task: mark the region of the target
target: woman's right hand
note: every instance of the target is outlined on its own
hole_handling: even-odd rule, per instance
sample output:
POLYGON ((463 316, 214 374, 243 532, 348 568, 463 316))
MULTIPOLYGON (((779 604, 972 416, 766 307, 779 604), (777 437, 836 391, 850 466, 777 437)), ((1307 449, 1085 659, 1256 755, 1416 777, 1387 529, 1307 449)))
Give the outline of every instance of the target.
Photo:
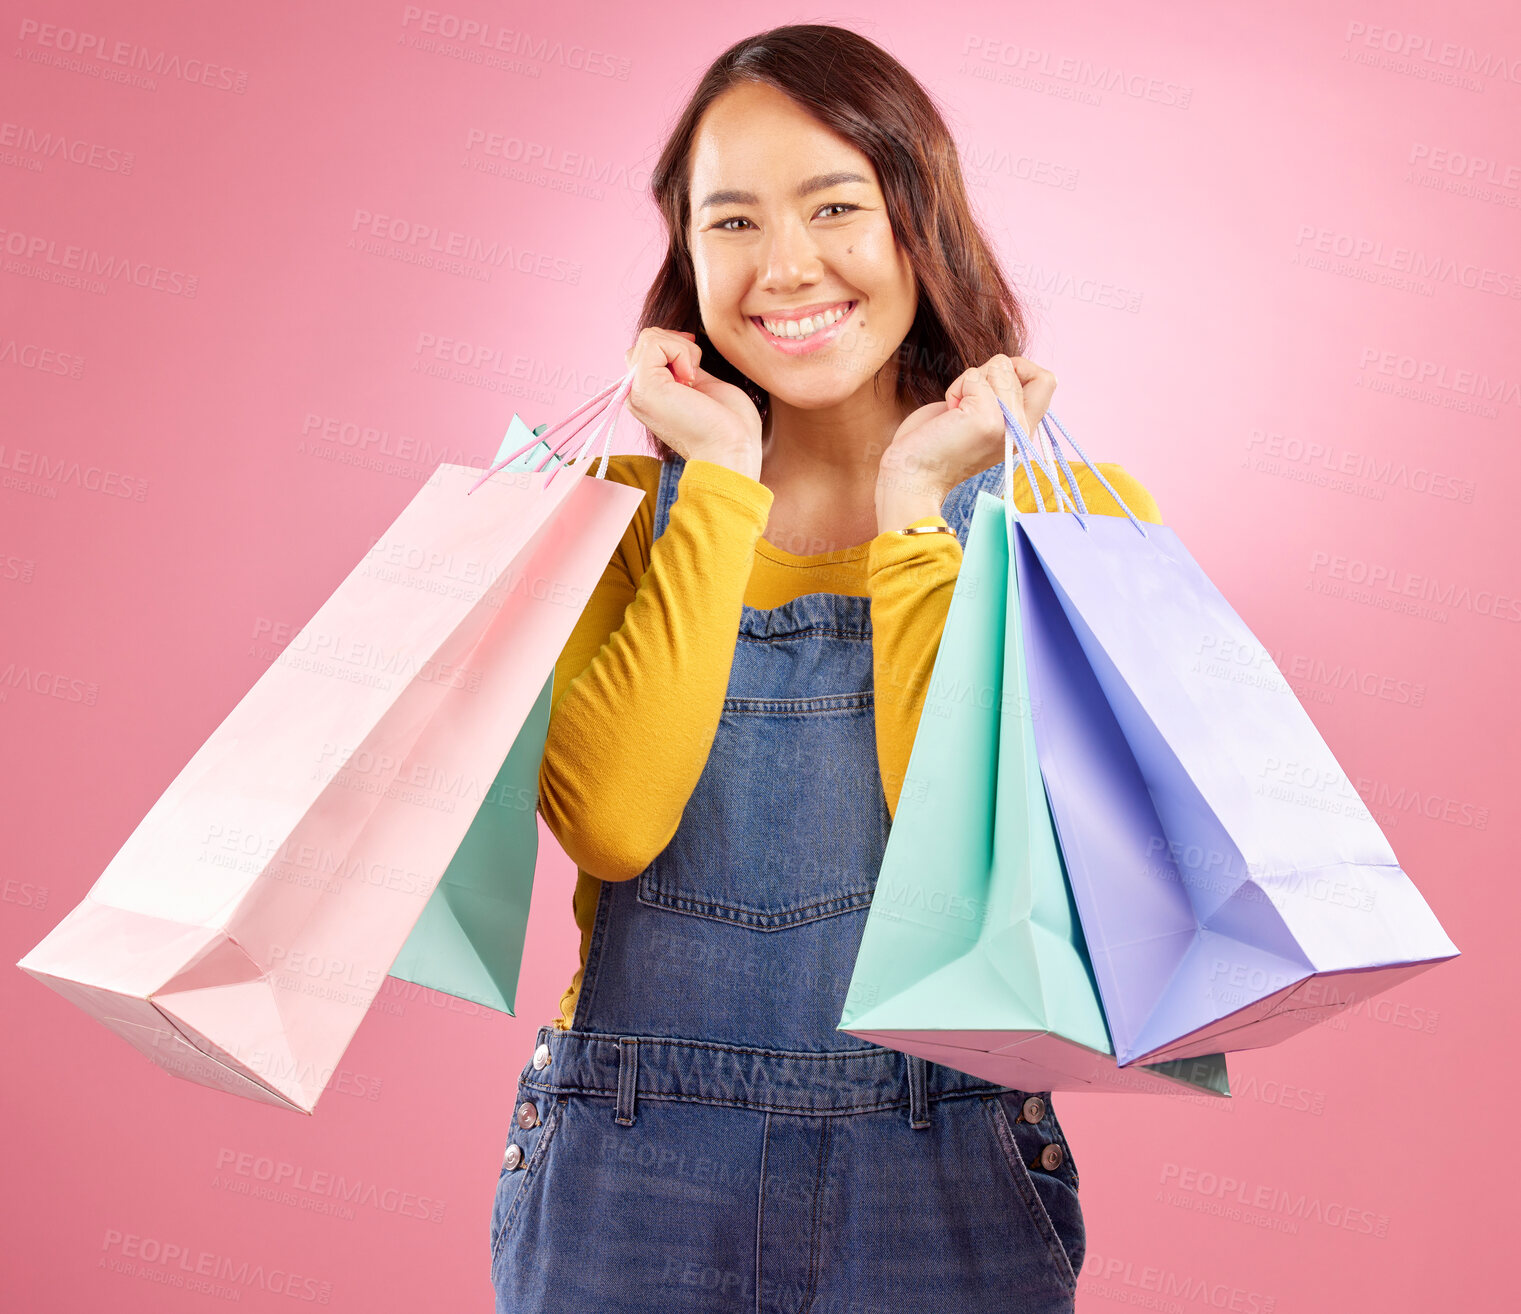
POLYGON ((651 327, 643 329, 624 357, 634 376, 625 408, 652 433, 686 459, 701 459, 718 463, 758 481, 761 466, 761 417, 746 391, 707 372, 700 365, 701 350, 691 333, 651 327))

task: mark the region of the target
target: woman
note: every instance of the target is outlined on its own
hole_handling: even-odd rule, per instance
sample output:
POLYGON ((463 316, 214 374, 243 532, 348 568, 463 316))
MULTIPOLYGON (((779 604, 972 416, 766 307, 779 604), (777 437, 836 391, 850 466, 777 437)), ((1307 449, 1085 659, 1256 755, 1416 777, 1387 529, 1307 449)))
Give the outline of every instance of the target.
MULTIPOLYGON (((540 789, 542 815, 580 870, 573 909, 582 933, 582 964, 522 1073, 492 1218, 492 1273, 499 1311, 1070 1311, 1085 1242, 1076 1171, 1048 1092, 1019 1092, 863 1042, 836 1029, 979 489, 1002 491, 1003 401, 1032 434, 1057 380, 1021 355, 1025 323, 970 213, 952 140, 926 93, 892 56, 846 29, 803 24, 739 41, 704 76, 666 146, 651 184, 669 228, 669 252, 632 349, 630 410, 653 434, 659 455, 612 458, 606 476, 644 488, 647 496, 558 663, 540 789)), ((1114 465, 1104 471, 1137 514, 1160 520, 1146 491, 1114 465)), ((1088 469, 1075 468, 1090 510, 1121 514, 1088 469)), ((1022 474, 1016 504, 1036 509, 1022 474)))

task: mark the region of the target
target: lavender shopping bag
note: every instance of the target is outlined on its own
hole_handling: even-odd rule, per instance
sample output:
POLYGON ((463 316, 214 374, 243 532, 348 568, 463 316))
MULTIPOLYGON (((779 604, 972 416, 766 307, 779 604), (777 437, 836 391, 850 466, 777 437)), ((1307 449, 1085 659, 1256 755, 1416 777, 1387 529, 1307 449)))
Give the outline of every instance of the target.
POLYGON ((1153 1065, 1118 1067, 1061 858, 1031 729, 1043 710, 1028 695, 1018 576, 1013 561, 1017 519, 1007 476, 1014 462, 1006 458, 1004 496, 979 492, 907 771, 856 959, 839 1030, 1023 1091, 1077 1090, 1152 1093, 1191 1088, 1221 1097, 1229 1094, 1225 1057, 1219 1054, 1153 1065))
MULTIPOLYGON (((1109 1027, 1121 1065, 1267 1046, 1458 953, 1270 655, 1168 527, 1087 513, 1070 472, 1074 512, 1021 516, 1016 547, 1031 695, 1043 709, 1034 726, 1039 761, 1109 1027), (1217 668, 1211 655, 1251 654, 1250 664, 1217 668)), ((1021 460, 1033 454, 1020 433, 1021 460)))

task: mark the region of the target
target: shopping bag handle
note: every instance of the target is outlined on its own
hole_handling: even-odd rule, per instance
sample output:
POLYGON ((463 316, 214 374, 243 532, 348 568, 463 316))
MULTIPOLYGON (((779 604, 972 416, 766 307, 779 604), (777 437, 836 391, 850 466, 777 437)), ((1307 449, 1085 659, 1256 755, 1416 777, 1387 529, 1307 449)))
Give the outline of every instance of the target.
POLYGON ((1005 419, 1005 462, 1004 499, 1017 518, 1019 512, 1014 507, 1012 491, 1012 472, 1016 450, 1040 511, 1045 512, 1044 502, 1031 473, 1029 463, 1034 461, 1051 482, 1058 501, 1058 510, 1065 504, 1077 517, 1079 523, 1086 531, 1088 511, 1077 482, 1062 453, 1060 444, 1050 426, 1053 422, 1072 447, 1075 454, 1091 471, 1144 538, 1149 536, 1145 527, 1105 477, 1096 464, 1092 463, 1055 414, 1048 410, 1041 422, 1057 464, 1066 475, 1077 503, 1074 507, 1053 470, 1033 447, 1018 420, 1001 399, 997 400, 1005 419))
MULTIPOLYGON (((468 491, 472 492, 499 470, 509 465, 558 430, 565 430, 551 445, 535 469, 538 473, 589 425, 595 424, 574 460, 580 462, 605 428, 599 467, 593 477, 604 478, 608 461, 608 450, 624 405, 631 390, 633 375, 632 371, 593 396, 566 416, 541 430, 517 449, 503 457, 481 475, 468 491)), ((562 462, 551 471, 544 485, 546 489, 566 462, 562 462)))

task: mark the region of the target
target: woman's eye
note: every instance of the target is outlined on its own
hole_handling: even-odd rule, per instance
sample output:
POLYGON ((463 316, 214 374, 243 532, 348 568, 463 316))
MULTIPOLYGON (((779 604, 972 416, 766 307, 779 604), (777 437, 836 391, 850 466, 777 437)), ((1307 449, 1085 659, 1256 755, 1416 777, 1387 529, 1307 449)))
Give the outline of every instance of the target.
MULTIPOLYGON (((741 216, 736 216, 719 222, 713 226, 717 230, 734 232, 742 230, 729 227, 729 225, 739 223, 750 224, 749 220, 741 216)), ((853 203, 829 203, 822 207, 819 212, 821 215, 830 210, 851 211, 861 208, 853 203)))

